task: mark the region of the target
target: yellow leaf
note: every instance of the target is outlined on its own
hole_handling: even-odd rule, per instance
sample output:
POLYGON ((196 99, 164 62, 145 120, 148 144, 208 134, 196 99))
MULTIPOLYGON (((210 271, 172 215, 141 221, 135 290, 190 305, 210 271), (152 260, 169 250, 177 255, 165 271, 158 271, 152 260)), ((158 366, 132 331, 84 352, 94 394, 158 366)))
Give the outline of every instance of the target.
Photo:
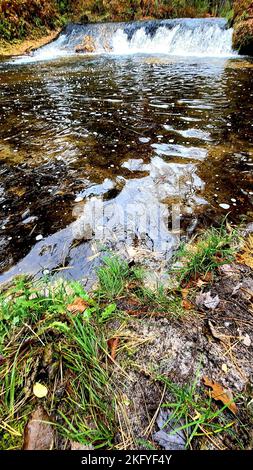
POLYGON ((35 396, 39 398, 43 398, 47 395, 48 391, 47 387, 37 382, 37 383, 34 384, 33 388, 33 392, 35 396))

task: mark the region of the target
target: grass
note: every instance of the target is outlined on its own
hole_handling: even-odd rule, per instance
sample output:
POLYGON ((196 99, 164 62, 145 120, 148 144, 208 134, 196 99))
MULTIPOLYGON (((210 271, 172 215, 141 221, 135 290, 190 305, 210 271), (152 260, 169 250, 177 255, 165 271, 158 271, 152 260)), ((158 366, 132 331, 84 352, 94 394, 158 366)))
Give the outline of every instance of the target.
POLYGON ((168 425, 173 429, 172 436, 183 431, 185 438, 185 449, 197 449, 196 445, 201 443, 202 438, 208 439, 210 444, 219 448, 219 444, 221 444, 221 439, 228 435, 234 440, 236 440, 239 448, 243 446, 238 439, 236 431, 233 429, 238 421, 229 411, 225 405, 220 407, 214 403, 210 396, 203 394, 197 386, 198 382, 198 373, 192 383, 181 385, 174 383, 164 376, 159 376, 158 380, 166 386, 166 392, 172 399, 161 406, 169 411, 169 417, 164 427, 168 425))
MULTIPOLYGON (((29 415, 42 402, 55 428, 68 447, 71 440, 98 448, 112 449, 115 430, 115 387, 111 373, 111 351, 107 340, 115 336, 121 340, 120 350, 129 354, 143 342, 143 338, 134 338, 130 341, 122 332, 118 323, 112 332, 107 322, 116 318, 121 322, 133 317, 127 310, 119 311, 119 305, 126 303, 139 314, 151 314, 159 312, 178 317, 186 314, 187 307, 183 306, 181 287, 170 288, 161 286, 153 290, 144 286, 144 271, 113 255, 103 259, 103 264, 97 271, 99 285, 91 297, 78 282, 53 281, 49 279, 35 282, 23 277, 17 279, 13 285, 0 294, 0 449, 21 449, 23 430, 29 415), (48 395, 41 402, 33 393, 33 386, 37 381, 47 387, 48 395), (73 309, 76 302, 84 308, 73 309)), ((186 448, 196 448, 197 438, 216 439, 219 434, 227 433, 236 440, 233 429, 234 423, 226 407, 218 408, 211 398, 198 392, 197 378, 193 384, 177 385, 162 376, 158 379, 165 384, 170 401, 162 405, 170 410, 169 420, 177 430, 182 430, 186 437, 186 448)), ((224 224, 218 229, 212 228, 181 249, 177 259, 180 263, 175 272, 179 280, 184 283, 201 275, 216 271, 217 267, 233 259, 239 239, 237 232, 224 224)))
POLYGON ((112 300, 121 295, 126 288, 128 283, 139 281, 142 279, 142 269, 134 267, 133 268, 129 267, 128 263, 120 258, 112 255, 113 256, 105 256, 103 260, 103 266, 97 270, 97 274, 99 282, 99 286, 97 290, 97 295, 101 298, 112 300))
POLYGON ((238 242, 238 231, 227 226, 223 223, 220 228, 216 228, 212 227, 204 232, 195 242, 182 246, 177 254, 176 258, 178 266, 174 267, 174 271, 178 276, 180 282, 186 282, 192 279, 196 280, 200 274, 201 275, 206 276, 210 272, 215 272, 218 267, 234 260, 238 242))
POLYGON ((181 316, 185 314, 185 310, 182 306, 182 300, 179 294, 160 285, 154 290, 141 286, 136 290, 135 294, 140 300, 143 305, 148 306, 150 311, 154 311, 164 313, 177 317, 181 316))
POLYGON ((0 369, 0 448, 19 448, 22 439, 23 427, 29 415, 42 402, 33 395, 33 386, 37 381, 47 387, 48 393, 43 403, 59 433, 68 440, 74 440, 80 443, 92 445, 96 448, 104 447, 110 448, 114 430, 114 395, 110 380, 107 360, 109 353, 103 324, 115 313, 115 306, 109 304, 106 308, 102 308, 92 299, 87 294, 79 283, 51 282, 42 282, 35 284, 26 279, 20 279, 15 286, 1 294, 0 305, 1 316, 0 321, 1 356, 0 369), (87 304, 85 311, 72 313, 68 309, 76 299, 81 299, 87 304))

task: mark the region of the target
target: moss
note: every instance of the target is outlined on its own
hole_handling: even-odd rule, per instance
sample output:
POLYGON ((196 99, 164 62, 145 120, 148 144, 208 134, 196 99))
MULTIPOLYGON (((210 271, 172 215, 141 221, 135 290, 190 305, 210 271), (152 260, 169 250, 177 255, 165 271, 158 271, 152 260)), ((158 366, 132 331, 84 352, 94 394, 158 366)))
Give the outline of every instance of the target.
POLYGON ((238 50, 240 54, 253 56, 253 20, 246 20, 248 21, 243 21, 238 24, 235 28, 233 38, 233 47, 237 50, 238 50))

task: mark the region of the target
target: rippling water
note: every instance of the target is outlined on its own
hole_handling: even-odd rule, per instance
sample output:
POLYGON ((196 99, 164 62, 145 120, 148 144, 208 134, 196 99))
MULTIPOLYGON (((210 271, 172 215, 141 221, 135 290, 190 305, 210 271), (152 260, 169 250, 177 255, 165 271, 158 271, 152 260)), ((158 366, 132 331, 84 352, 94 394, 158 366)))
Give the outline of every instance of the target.
MULTIPOLYGON (((235 221, 252 218, 253 112, 252 108, 253 86, 253 62, 244 58, 192 58, 140 55, 119 57, 117 56, 66 57, 56 61, 17 65, 4 61, 0 62, 1 95, 0 100, 0 266, 3 280, 18 272, 34 272, 69 266, 68 273, 76 278, 85 274, 91 255, 90 237, 76 242, 75 225, 81 211, 88 220, 91 196, 103 195, 106 204, 115 200, 124 206, 129 201, 137 205, 150 205, 155 212, 158 202, 166 211, 174 198, 180 204, 181 224, 184 230, 191 230, 192 224, 209 223, 229 212, 235 221), (184 173, 184 181, 179 190, 175 191, 175 177, 184 173)), ((173 248, 169 226, 163 226, 161 230, 168 251, 173 248)), ((151 249, 156 240, 147 231, 144 246, 151 249)), ((141 237, 142 230, 138 227, 131 228, 135 245, 141 237)), ((115 221, 115 238, 120 224, 115 221)))

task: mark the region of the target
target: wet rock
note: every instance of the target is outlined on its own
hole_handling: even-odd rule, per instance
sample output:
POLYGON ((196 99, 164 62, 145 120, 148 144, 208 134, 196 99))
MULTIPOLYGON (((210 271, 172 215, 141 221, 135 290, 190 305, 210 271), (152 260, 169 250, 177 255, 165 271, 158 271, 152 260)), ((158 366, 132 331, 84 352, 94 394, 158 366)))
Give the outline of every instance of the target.
POLYGON ((54 440, 54 430, 49 422, 50 418, 49 417, 42 407, 38 407, 32 414, 30 419, 25 428, 24 435, 24 439, 23 450, 51 450, 53 446, 54 440))
POLYGON ((75 52, 78 53, 94 53, 96 50, 96 44, 94 38, 91 36, 87 35, 83 37, 83 42, 76 47, 75 52))

